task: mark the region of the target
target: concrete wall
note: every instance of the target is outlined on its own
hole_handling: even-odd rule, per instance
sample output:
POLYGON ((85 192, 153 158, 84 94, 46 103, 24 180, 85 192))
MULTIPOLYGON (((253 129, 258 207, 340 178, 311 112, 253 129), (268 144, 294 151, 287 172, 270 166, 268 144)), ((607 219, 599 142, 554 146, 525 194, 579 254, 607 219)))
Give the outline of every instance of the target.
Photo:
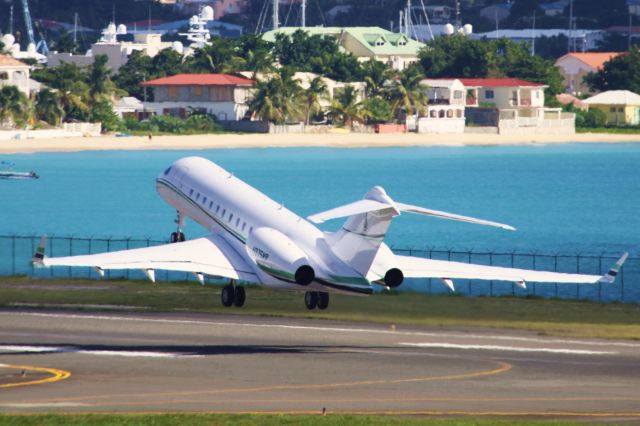
POLYGON ((20 140, 31 139, 42 139, 91 136, 100 136, 101 127, 100 123, 65 123, 65 125, 71 125, 64 128, 47 129, 37 130, 12 130, 0 131, 0 140, 15 140, 18 144, 20 140))
POLYGON ((214 114, 219 121, 234 120, 241 120, 244 116, 249 107, 245 104, 237 104, 233 102, 197 102, 174 101, 170 102, 148 102, 144 103, 144 111, 153 112, 159 115, 163 115, 166 109, 182 109, 188 111, 191 109, 204 109, 207 113, 214 114))
POLYGON ((253 121, 244 120, 240 121, 219 121, 219 123, 225 131, 241 132, 250 133, 269 133, 269 123, 265 121, 253 121))
POLYGON ((435 119, 423 117, 418 119, 417 130, 418 133, 455 134, 460 134, 465 132, 465 118, 439 118, 435 119))
POLYGON ((473 107, 471 108, 466 108, 465 110, 466 120, 467 124, 477 126, 484 127, 488 127, 497 126, 499 121, 499 110, 494 108, 479 108, 473 107))

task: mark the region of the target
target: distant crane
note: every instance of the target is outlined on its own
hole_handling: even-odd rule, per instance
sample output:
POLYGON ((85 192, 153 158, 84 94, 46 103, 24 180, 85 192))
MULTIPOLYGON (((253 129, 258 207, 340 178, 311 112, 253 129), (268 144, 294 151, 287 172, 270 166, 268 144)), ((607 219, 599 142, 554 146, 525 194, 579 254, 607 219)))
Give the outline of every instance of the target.
POLYGON ((45 55, 49 52, 48 46, 45 39, 41 38, 36 45, 35 39, 32 21, 30 13, 28 4, 28 0, 22 0, 23 12, 24 16, 25 24, 27 31, 29 43, 35 46, 36 50, 45 55))

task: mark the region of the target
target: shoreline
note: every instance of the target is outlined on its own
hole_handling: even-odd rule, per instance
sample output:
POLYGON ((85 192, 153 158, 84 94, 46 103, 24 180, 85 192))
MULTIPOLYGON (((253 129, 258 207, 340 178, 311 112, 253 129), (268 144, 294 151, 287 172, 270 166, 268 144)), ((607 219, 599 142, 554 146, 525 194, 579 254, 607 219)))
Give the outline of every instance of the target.
POLYGON ((640 134, 583 133, 568 135, 504 135, 475 133, 453 134, 430 134, 402 133, 374 134, 369 133, 321 134, 306 133, 308 134, 214 134, 154 136, 151 142, 147 136, 119 137, 108 135, 97 137, 84 137, 14 140, 0 140, 0 155, 48 152, 68 152, 110 150, 159 150, 263 148, 318 147, 345 148, 400 147, 424 147, 447 146, 452 147, 475 146, 506 146, 540 144, 595 143, 640 143, 640 134))

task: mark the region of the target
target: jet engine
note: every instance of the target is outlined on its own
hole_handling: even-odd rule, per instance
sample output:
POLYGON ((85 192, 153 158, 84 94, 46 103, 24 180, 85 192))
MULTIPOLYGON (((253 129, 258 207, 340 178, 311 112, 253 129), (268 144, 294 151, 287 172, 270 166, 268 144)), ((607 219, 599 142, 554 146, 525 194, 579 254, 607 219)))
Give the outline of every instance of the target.
POLYGON ((401 285, 404 279, 404 275, 400 269, 396 268, 390 268, 386 273, 384 277, 384 281, 385 285, 391 288, 397 287, 401 285))
POLYGON ((306 255, 291 239, 279 231, 272 228, 264 227, 260 227, 253 230, 247 239, 246 246, 248 253, 256 263, 260 269, 270 275, 282 280, 291 282, 305 286, 310 284, 315 278, 315 272, 306 255))

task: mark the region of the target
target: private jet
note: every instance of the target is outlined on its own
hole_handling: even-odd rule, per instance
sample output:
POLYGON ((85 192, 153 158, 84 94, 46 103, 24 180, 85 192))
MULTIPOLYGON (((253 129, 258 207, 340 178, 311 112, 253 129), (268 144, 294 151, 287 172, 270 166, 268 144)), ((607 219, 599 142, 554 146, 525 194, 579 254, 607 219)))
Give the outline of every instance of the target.
POLYGON ((360 200, 303 218, 297 215, 209 160, 198 157, 187 157, 175 161, 156 178, 156 188, 161 197, 177 211, 177 230, 171 234, 170 242, 164 245, 96 254, 49 258, 45 256, 46 235, 42 238, 33 259, 34 265, 43 267, 58 266, 92 267, 102 276, 105 270, 141 269, 151 281, 155 283, 155 270, 189 271, 204 285, 206 276, 229 280, 220 293, 223 306, 243 307, 246 297, 244 284, 260 284, 271 288, 305 292, 304 301, 306 308, 323 310, 329 307, 329 293, 371 295, 377 286, 387 290, 399 287, 406 278, 435 278, 454 291, 454 279, 467 279, 510 281, 525 289, 526 282, 583 283, 613 283, 618 272, 627 257, 626 252, 605 275, 572 274, 471 264, 397 255, 383 242, 392 219, 404 213, 409 213, 512 230, 512 226, 491 221, 434 210, 394 201, 381 186, 374 186, 360 200), (182 229, 186 218, 192 219, 211 233, 205 237, 186 241, 182 229), (347 218, 341 228, 334 232, 324 232, 313 225, 337 218, 347 218))

